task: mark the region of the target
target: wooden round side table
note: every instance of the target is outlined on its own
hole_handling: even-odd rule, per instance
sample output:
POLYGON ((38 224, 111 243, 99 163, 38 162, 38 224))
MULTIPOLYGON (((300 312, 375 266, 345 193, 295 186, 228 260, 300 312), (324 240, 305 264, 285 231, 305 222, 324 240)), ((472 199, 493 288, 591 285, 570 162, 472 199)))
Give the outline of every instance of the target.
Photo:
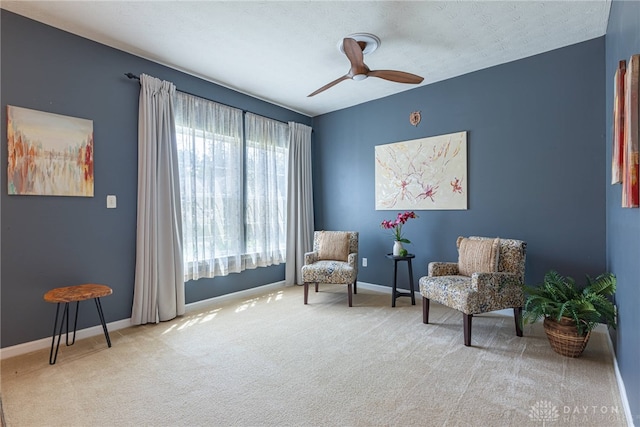
POLYGON ((98 313, 101 322, 108 347, 112 347, 101 305, 100 298, 112 294, 112 290, 109 286, 100 284, 82 284, 73 286, 55 288, 44 294, 44 301, 52 303, 57 303, 56 313, 53 331, 49 362, 52 366, 56 361, 63 327, 66 321, 66 345, 69 346, 75 343, 79 304, 82 300, 94 299, 98 313), (69 343, 69 302, 76 302, 76 307, 73 334, 73 341, 69 343), (58 334, 58 339, 54 355, 54 347, 60 307, 60 303, 64 303, 64 308, 58 334))

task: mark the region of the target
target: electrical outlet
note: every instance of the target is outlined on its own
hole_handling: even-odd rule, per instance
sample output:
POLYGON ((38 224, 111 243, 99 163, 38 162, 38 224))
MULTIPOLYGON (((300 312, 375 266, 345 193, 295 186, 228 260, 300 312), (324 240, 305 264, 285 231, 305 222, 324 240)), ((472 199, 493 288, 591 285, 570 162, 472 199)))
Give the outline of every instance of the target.
POLYGON ((367 267, 367 258, 362 258, 362 265, 363 267, 367 267))

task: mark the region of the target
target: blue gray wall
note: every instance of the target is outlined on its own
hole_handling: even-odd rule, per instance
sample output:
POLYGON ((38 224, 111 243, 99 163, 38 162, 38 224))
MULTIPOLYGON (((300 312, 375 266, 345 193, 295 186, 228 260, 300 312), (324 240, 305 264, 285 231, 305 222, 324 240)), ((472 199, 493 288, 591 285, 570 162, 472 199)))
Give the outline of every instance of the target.
MULTIPOLYGON (((640 352, 639 316, 635 306, 639 298, 639 210, 620 209, 620 187, 608 185, 610 169, 611 83, 616 62, 640 51, 640 3, 613 1, 608 36, 470 74, 311 119, 168 68, 52 28, 1 10, 1 164, 6 164, 6 104, 94 120, 95 147, 95 198, 9 196, 1 190, 1 348, 46 337, 50 334, 55 307, 42 301, 42 295, 52 287, 87 282, 109 283, 115 294, 103 300, 107 322, 130 317, 134 277, 137 162, 137 85, 123 76, 123 72, 146 73, 175 82, 179 89, 283 121, 293 120, 314 126, 314 195, 317 228, 359 230, 361 257, 368 257, 369 267, 360 268, 359 281, 389 286, 393 268, 383 255, 392 249, 389 233, 379 228, 380 221, 394 217, 396 211, 374 211, 374 149, 375 145, 468 130, 469 209, 465 211, 423 211, 404 228, 413 243, 408 249, 416 253, 414 277, 424 276, 429 260, 456 260, 455 237, 470 234, 519 238, 528 241, 527 282, 538 283, 549 268, 579 278, 609 270, 618 276, 617 302, 620 308, 620 325, 615 336, 617 356, 636 423, 640 421, 640 373, 633 367, 640 352), (424 119, 417 128, 408 124, 409 112, 420 110, 424 119), (118 209, 106 210, 105 195, 118 195, 118 209)), ((187 303, 284 279, 282 265, 187 284, 187 303)), ((99 323, 89 306, 78 327, 85 328, 99 323)), ((6 174, 0 174, 0 188, 6 188, 6 174)))
POLYGON ((380 228, 381 220, 394 218, 397 211, 376 211, 374 197, 374 146, 382 144, 468 130, 468 210, 418 211, 419 219, 409 221, 404 229, 412 244, 407 248, 416 254, 414 273, 416 278, 426 275, 428 261, 457 261, 456 238, 460 235, 500 236, 525 240, 528 244, 526 276, 529 285, 541 282, 546 271, 553 269, 582 281, 585 274, 596 275, 605 271, 605 191, 604 41, 600 38, 469 74, 314 118, 316 137, 313 151, 315 214, 317 228, 360 230, 360 256, 368 258, 369 267, 359 267, 359 281, 391 285, 393 264, 383 256, 392 250, 389 232, 380 228), (416 128, 408 122, 411 111, 422 111, 422 121, 416 128))
MULTIPOLYGON (((1 10, 1 137, 0 164, 7 165, 6 106, 11 105, 93 120, 95 147, 95 198, 27 196, 7 196, 6 172, 0 174, 1 238, 1 348, 50 336, 56 307, 44 302, 42 296, 50 288, 90 282, 109 284, 115 293, 102 301, 107 322, 130 318, 132 304, 135 260, 137 170, 137 125, 139 85, 123 76, 125 72, 144 73, 174 82, 178 89, 282 121, 294 121, 310 125, 310 118, 213 84, 160 65, 1 10), (106 209, 106 194, 117 195, 118 209, 106 209)), ((284 280, 284 266, 280 265, 217 278, 188 282, 186 286, 186 301, 191 302, 257 286, 284 280)), ((95 308, 87 304, 79 320, 79 329, 99 324, 95 308)))
MULTIPOLYGON (((616 356, 625 386, 635 424, 640 426, 640 371, 638 367, 638 357, 640 353, 640 312, 638 308, 640 301, 640 209, 621 209, 621 185, 607 185, 607 266, 617 277, 616 301, 618 306, 618 328, 613 336, 615 340, 616 356)), ((613 80, 618 61, 628 60, 631 55, 640 54, 640 2, 624 1, 614 1, 612 4, 606 38, 606 104, 607 142, 605 151, 607 172, 607 180, 610 180, 612 141, 613 80)))

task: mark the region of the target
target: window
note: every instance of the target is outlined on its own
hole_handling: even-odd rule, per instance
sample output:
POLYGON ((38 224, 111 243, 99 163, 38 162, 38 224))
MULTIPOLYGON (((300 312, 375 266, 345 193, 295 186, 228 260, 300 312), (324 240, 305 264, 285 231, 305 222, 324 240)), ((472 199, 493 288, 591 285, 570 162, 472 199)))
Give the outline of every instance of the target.
POLYGON ((183 248, 185 280, 224 275, 246 269, 277 264, 285 261, 286 241, 285 237, 287 184, 286 177, 288 150, 288 125, 251 114, 246 115, 246 143, 243 131, 243 111, 180 92, 176 92, 175 114, 182 208, 183 248))

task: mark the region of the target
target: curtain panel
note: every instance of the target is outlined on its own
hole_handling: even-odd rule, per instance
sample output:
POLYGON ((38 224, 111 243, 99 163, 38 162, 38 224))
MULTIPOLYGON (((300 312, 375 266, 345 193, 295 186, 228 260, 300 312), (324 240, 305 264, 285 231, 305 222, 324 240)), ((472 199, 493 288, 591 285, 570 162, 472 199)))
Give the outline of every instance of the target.
POLYGON ((242 258, 244 236, 243 213, 243 136, 242 111, 184 93, 176 92, 176 134, 178 149, 181 199, 183 207, 184 257, 184 280, 196 280, 203 277, 221 276, 243 270, 242 258))
POLYGON ((287 124, 249 113, 245 113, 243 129, 243 111, 187 94, 176 92, 176 133, 179 161, 181 200, 183 208, 184 258, 184 280, 193 280, 222 276, 249 269, 277 264, 285 261, 286 245, 286 198, 289 128, 287 124))
POLYGON ((171 83, 143 74, 140 78, 141 89, 139 103, 138 158, 138 190, 137 213, 136 258, 134 297, 131 317, 134 324, 154 323, 169 320, 185 312, 184 281, 182 258, 181 204, 179 194, 179 181, 176 146, 173 101, 175 86, 171 83))
POLYGON ((285 276, 285 285, 303 284, 301 269, 304 264, 304 253, 312 250, 314 225, 311 144, 312 127, 289 121, 290 130, 288 168, 288 184, 287 207, 288 214, 287 233, 287 250, 285 276))
POLYGON ((245 161, 245 219, 246 233, 245 268, 253 268, 279 264, 285 262, 286 246, 286 224, 287 216, 286 207, 288 162, 289 128, 288 124, 246 112, 245 119, 246 136, 245 161))

